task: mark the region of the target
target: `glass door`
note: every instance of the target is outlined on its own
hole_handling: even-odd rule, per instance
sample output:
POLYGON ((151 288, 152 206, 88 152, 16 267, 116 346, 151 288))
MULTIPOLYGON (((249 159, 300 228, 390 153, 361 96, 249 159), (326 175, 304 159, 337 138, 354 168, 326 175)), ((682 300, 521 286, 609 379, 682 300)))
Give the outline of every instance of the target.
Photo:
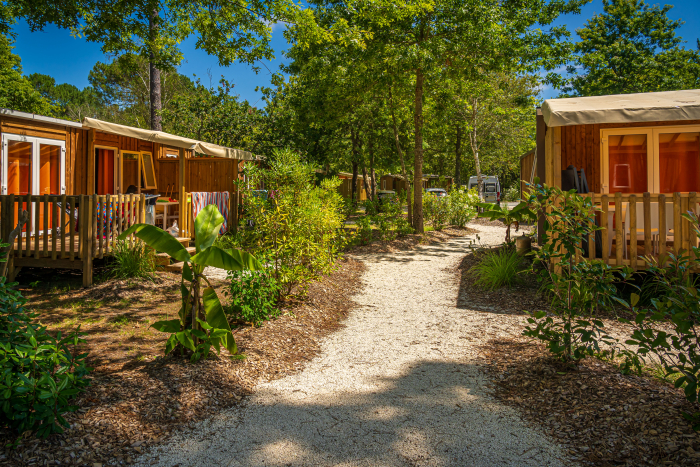
POLYGON ((614 130, 603 130, 601 140, 603 160, 601 173, 603 193, 644 193, 653 189, 653 144, 650 131, 643 129, 616 129, 614 130))
MULTIPOLYGON (((18 196, 30 195, 56 195, 65 193, 65 141, 9 134, 2 134, 2 151, 0 164, 1 170, 0 182, 2 194, 14 194, 18 196)), ((43 206, 40 206, 40 227, 44 227, 43 206)), ((30 214, 35 221, 35 207, 32 207, 30 214)), ((52 227, 53 220, 49 217, 47 226, 52 227)), ((23 209, 28 210, 28 206, 23 205, 23 209)))

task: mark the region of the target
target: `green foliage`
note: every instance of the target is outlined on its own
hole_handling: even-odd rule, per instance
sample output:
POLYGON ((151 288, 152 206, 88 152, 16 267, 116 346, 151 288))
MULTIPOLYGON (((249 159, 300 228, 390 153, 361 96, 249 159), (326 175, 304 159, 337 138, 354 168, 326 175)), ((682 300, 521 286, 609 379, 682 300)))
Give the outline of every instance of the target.
POLYGON ((250 183, 239 187, 244 192, 243 203, 247 218, 243 220, 240 228, 243 246, 257 255, 263 255, 270 259, 273 274, 285 294, 290 294, 297 285, 303 293, 308 284, 319 276, 330 272, 342 248, 348 241, 344 229, 344 201, 338 190, 341 181, 335 177, 321 180, 320 186, 316 186, 314 167, 302 161, 298 154, 288 150, 277 150, 269 162, 269 168, 262 168, 248 164, 245 169, 250 183), (266 200, 251 195, 252 188, 262 183, 274 195, 266 200), (252 221, 252 228, 244 227, 247 221, 252 221))
POLYGON ((230 282, 224 295, 230 296, 230 304, 224 307, 226 314, 236 320, 251 323, 258 327, 262 322, 278 315, 277 298, 281 289, 270 269, 262 269, 257 271, 229 271, 227 278, 230 282))
POLYGON ((551 352, 565 362, 577 361, 589 355, 602 353, 600 343, 608 345, 612 350, 604 350, 606 355, 613 356, 618 342, 606 333, 603 322, 598 316, 601 310, 610 306, 616 293, 615 283, 620 276, 623 280, 631 275, 631 269, 614 268, 599 260, 588 261, 584 257, 580 240, 599 228, 594 225, 597 208, 589 197, 582 197, 573 191, 563 192, 560 188, 537 185, 529 194, 527 205, 532 212, 546 212, 546 229, 540 249, 534 251, 533 270, 538 271, 543 288, 552 299, 550 312, 540 311, 530 313, 524 335, 545 342, 551 352), (576 254, 582 256, 577 262, 576 254))
POLYGON ((31 82, 27 78, 22 75, 21 58, 13 53, 13 42, 6 36, 0 34, 0 107, 20 111, 45 115, 51 115, 54 109, 50 102, 34 89, 31 82))
MULTIPOLYGON (((666 268, 655 264, 651 258, 645 258, 649 265, 649 273, 655 276, 661 293, 656 297, 651 299, 651 305, 643 308, 638 295, 632 294, 630 301, 618 300, 635 318, 631 321, 622 319, 622 321, 633 325, 635 329, 630 339, 625 343, 637 347, 636 352, 627 352, 627 366, 641 368, 641 361, 653 354, 661 364, 667 379, 674 380, 677 388, 683 388, 686 399, 695 405, 697 412, 684 414, 695 430, 700 431, 700 401, 698 397, 700 389, 700 290, 689 272, 700 267, 700 248, 692 247, 694 254, 691 258, 687 251, 677 255, 669 255, 669 264, 666 268)), ((700 226, 695 213, 690 212, 682 215, 693 225, 696 235, 700 236, 700 226)))
POLYGON ((512 248, 507 247, 496 250, 489 250, 480 258, 479 263, 469 270, 476 277, 475 284, 486 290, 494 290, 505 286, 512 287, 516 282, 518 278, 518 274, 526 268, 523 258, 512 248))
POLYGON ((534 210, 528 202, 522 202, 511 209, 504 203, 500 205, 488 203, 477 203, 477 206, 484 210, 478 216, 492 220, 501 220, 506 226, 506 232, 505 243, 511 243, 511 227, 515 227, 516 233, 519 229, 519 224, 523 222, 527 222, 535 219, 534 210))
POLYGON ((676 36, 676 30, 684 23, 680 20, 671 20, 667 15, 674 5, 650 6, 643 0, 603 0, 603 12, 588 20, 584 27, 576 31, 582 39, 575 46, 576 58, 568 68, 569 79, 564 78, 566 85, 562 88, 566 95, 583 96, 617 94, 688 89, 697 89, 700 85, 700 51, 681 48, 682 39, 676 36))
POLYGON ((203 273, 206 267, 222 268, 228 271, 257 270, 263 267, 253 256, 240 250, 224 249, 213 245, 225 220, 215 205, 209 205, 200 211, 195 220, 195 255, 191 256, 182 244, 165 231, 149 224, 135 224, 119 236, 121 240, 132 234, 157 251, 166 253, 177 260, 185 263, 181 280, 181 305, 177 319, 160 321, 151 325, 155 330, 172 334, 166 342, 166 355, 178 347, 183 355, 186 349, 191 352, 191 361, 195 362, 202 358, 207 358, 213 346, 219 353, 222 344, 233 355, 237 353, 237 347, 224 311, 216 293, 203 273), (202 290, 203 281, 210 285, 202 290))
POLYGON ((445 199, 448 206, 448 220, 449 224, 459 227, 464 227, 466 223, 475 218, 477 213, 476 208, 479 201, 478 191, 476 189, 468 190, 460 188, 451 191, 445 199))
POLYGON ((450 204, 445 197, 441 198, 431 194, 427 193, 422 197, 423 205, 424 218, 433 228, 433 229, 438 231, 442 230, 447 223, 450 216, 450 204))
POLYGON ((153 280, 155 271, 155 251, 151 248, 141 241, 135 241, 132 245, 130 240, 117 240, 112 253, 112 260, 110 267, 109 276, 121 279, 132 279, 130 278, 153 280))
POLYGON ((357 228, 357 237, 360 244, 366 245, 372 242, 373 237, 372 224, 373 218, 370 216, 365 215, 358 218, 356 222, 357 228))
POLYGON ((504 200, 508 202, 515 202, 520 200, 520 181, 506 189, 504 196, 504 200))
POLYGON ((64 417, 65 413, 78 409, 68 402, 89 384, 87 377, 90 370, 85 363, 86 354, 76 354, 77 346, 85 342, 79 329, 65 336, 60 333, 55 337, 48 333, 46 327, 33 323, 39 317, 25 308, 26 301, 19 292, 12 289, 12 284, 6 284, 4 277, 0 280, 0 422, 21 434, 30 431, 43 438, 54 433, 62 433, 64 428, 70 426, 64 417))

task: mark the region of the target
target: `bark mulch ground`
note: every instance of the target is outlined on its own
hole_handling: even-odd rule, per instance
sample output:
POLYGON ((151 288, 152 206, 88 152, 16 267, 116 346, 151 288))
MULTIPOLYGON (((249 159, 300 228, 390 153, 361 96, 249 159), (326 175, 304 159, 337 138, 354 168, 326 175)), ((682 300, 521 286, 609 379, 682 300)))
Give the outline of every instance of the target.
MULTIPOLYGON (((30 303, 41 315, 41 321, 53 330, 71 330, 79 323, 87 334, 90 367, 94 367, 91 387, 77 399, 78 412, 67 416, 72 427, 61 435, 54 435, 43 441, 26 437, 15 450, 0 450, 0 465, 76 465, 99 466, 128 464, 146 447, 165 439, 175 430, 187 427, 225 408, 234 406, 260 382, 280 377, 301 369, 318 351, 320 339, 340 326, 353 306, 351 297, 359 290, 363 264, 351 258, 340 260, 336 271, 310 286, 307 297, 288 301, 282 304, 282 315, 260 327, 236 328, 235 335, 242 358, 231 359, 226 353, 192 365, 178 356, 162 357, 166 336, 148 327, 155 321, 177 313, 175 297, 179 297, 177 276, 159 272, 156 283, 108 280, 90 289, 78 289, 79 276, 56 283, 36 272, 49 286, 29 288, 25 285, 37 278, 23 272, 22 288, 30 303)), ((0 438, 4 445, 14 440, 12 432, 0 431, 0 438)), ((50 270, 51 277, 59 277, 54 270, 50 270)))
MULTIPOLYGON (((586 359, 573 368, 566 368, 549 354, 545 346, 516 335, 510 338, 490 340, 482 349, 486 363, 485 367, 495 380, 495 396, 503 403, 517 409, 526 419, 543 428, 547 434, 565 446, 574 459, 584 465, 615 466, 700 465, 700 437, 683 417, 682 412, 694 412, 693 407, 686 400, 682 391, 674 388, 672 384, 649 375, 623 375, 614 364, 594 359, 586 359)), ((462 307, 490 313, 522 315, 525 323, 525 310, 548 310, 548 301, 537 292, 539 285, 532 274, 523 275, 517 287, 486 291, 474 286, 474 278, 469 272, 487 250, 478 250, 465 256, 458 268, 461 282, 458 303, 462 307)), ((605 319, 606 327, 623 337, 631 331, 611 317, 605 319)))
POLYGON ((693 412, 693 407, 685 399, 682 391, 673 387, 670 383, 648 376, 622 375, 615 365, 594 359, 586 359, 573 369, 562 368, 561 363, 549 356, 544 346, 516 337, 511 339, 492 340, 483 349, 487 363, 486 367, 495 380, 495 396, 503 403, 514 407, 530 421, 541 426, 545 432, 565 446, 573 457, 584 465, 607 466, 621 466, 700 465, 700 437, 683 417, 682 412, 693 412))

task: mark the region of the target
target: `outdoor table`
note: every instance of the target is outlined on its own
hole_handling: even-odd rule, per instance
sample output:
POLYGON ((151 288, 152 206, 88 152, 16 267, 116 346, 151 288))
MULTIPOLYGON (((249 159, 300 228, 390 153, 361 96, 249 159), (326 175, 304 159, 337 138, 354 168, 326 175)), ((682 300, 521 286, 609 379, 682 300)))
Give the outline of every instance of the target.
POLYGON ((156 206, 163 206, 164 211, 163 216, 163 230, 166 230, 168 227, 169 207, 173 205, 179 205, 179 201, 166 201, 168 202, 160 201, 156 201, 156 206))

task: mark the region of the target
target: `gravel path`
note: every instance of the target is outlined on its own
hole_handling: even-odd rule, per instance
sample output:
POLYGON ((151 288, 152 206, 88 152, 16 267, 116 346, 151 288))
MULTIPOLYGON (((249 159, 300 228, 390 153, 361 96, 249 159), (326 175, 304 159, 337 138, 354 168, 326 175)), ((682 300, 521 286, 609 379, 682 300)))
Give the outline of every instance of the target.
MULTIPOLYGON (((521 421, 516 412, 491 398, 490 381, 480 370, 479 343, 492 338, 519 332, 523 317, 484 313, 456 307, 459 285, 454 269, 466 251, 470 236, 405 252, 361 257, 367 263, 363 293, 355 298, 359 306, 346 321, 346 326, 323 341, 322 353, 298 374, 260 385, 243 407, 220 413, 189 431, 178 433, 168 444, 145 453, 139 461, 141 465, 181 466, 293 466, 308 465, 381 466, 562 466, 569 463, 561 449, 521 421)), ((504 228, 477 226, 482 243, 497 243, 503 240, 504 228)))

